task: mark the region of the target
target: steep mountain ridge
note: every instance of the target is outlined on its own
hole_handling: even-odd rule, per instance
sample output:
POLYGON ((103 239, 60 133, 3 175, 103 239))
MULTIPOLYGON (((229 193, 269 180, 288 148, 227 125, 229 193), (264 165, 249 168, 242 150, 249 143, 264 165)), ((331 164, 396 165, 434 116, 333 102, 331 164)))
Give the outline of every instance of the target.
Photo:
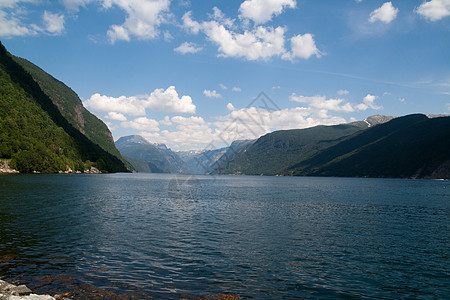
POLYGON ((74 127, 90 140, 115 156, 120 158, 120 154, 114 145, 112 135, 107 126, 99 119, 85 108, 78 96, 73 90, 63 83, 44 71, 42 69, 25 59, 13 56, 13 59, 25 69, 32 77, 34 81, 38 84, 41 89, 51 100, 65 119, 74 127))
POLYGON ((0 42, 0 73, 1 77, 0 94, 0 154, 1 158, 11 159, 10 165, 21 172, 53 172, 69 170, 80 171, 88 169, 93 165, 99 169, 106 172, 128 171, 121 159, 120 154, 116 156, 108 152, 88 138, 76 128, 65 118, 57 107, 34 79, 14 58, 0 42))
POLYGON ((284 174, 291 175, 362 177, 388 177, 411 178, 450 178, 450 117, 439 117, 431 119, 421 114, 415 114, 393 119, 386 123, 375 126, 356 134, 310 158, 288 168, 284 174))
POLYGON ((280 173, 285 169, 299 161, 308 158, 323 149, 337 143, 343 138, 368 127, 365 122, 354 122, 354 123, 331 126, 324 126, 322 125, 310 128, 276 131, 265 135, 250 143, 246 144, 237 151, 233 151, 233 155, 220 160, 219 165, 215 172, 221 174, 275 175, 280 173))

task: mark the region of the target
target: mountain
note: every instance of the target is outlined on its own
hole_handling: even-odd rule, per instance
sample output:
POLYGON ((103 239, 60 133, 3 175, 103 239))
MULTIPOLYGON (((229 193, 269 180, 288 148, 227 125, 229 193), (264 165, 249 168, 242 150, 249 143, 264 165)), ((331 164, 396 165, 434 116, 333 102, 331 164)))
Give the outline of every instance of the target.
MULTIPOLYGON (((10 54, 0 42, 0 158, 8 160, 10 166, 21 172, 53 172, 69 170, 78 171, 83 171, 93 166, 105 172, 127 171, 126 167, 114 145, 105 138, 99 137, 111 135, 105 124, 94 117, 97 121, 90 119, 88 112, 80 108, 81 102, 78 98, 78 110, 85 119, 82 127, 77 127, 73 118, 65 117, 70 115, 77 116, 76 107, 66 105, 66 95, 70 89, 55 79, 51 82, 51 76, 39 69, 39 75, 50 80, 45 81, 46 88, 42 88, 37 79, 18 62, 26 62, 10 54), (59 105, 54 103, 50 94, 52 89, 59 91, 59 105), (89 132, 95 133, 99 128, 103 129, 98 138, 94 138, 95 134, 89 136, 89 132)), ((28 62, 29 66, 34 66, 28 62)))
POLYGON ((106 151, 119 158, 121 153, 115 147, 112 135, 105 123, 89 112, 84 106, 76 93, 62 82, 56 79, 32 63, 22 58, 16 57, 12 58, 25 69, 32 77, 34 81, 38 84, 41 89, 51 100, 65 119, 76 129, 94 143, 97 144, 106 151))
POLYGON ((207 174, 211 172, 215 169, 217 161, 228 151, 228 146, 223 148, 215 149, 199 151, 192 150, 190 151, 178 151, 177 153, 182 160, 183 160, 189 171, 189 173, 196 174, 207 174))
POLYGON ((328 148, 315 155, 288 168, 285 173, 290 175, 327 176, 358 177, 425 178, 450 178, 450 117, 440 117, 432 118, 419 114, 415 114, 393 119, 386 123, 378 125, 357 133, 335 145, 328 148))
POLYGON ((155 173, 187 173, 188 169, 178 155, 163 144, 152 144, 139 135, 124 136, 115 142, 116 146, 125 159, 133 168, 136 172, 155 173))
POLYGON ((232 148, 228 156, 221 159, 215 172, 221 174, 275 175, 281 173, 287 168, 300 161, 307 159, 320 151, 337 143, 346 137, 371 126, 371 123, 361 121, 348 124, 329 126, 320 126, 304 129, 285 130, 277 131, 267 134, 254 141, 248 141, 243 144, 239 144, 232 148))
POLYGON ((149 142, 141 136, 139 135, 129 135, 131 136, 126 136, 122 137, 115 142, 116 147, 120 147, 125 146, 140 144, 147 145, 151 145, 151 143, 149 142))

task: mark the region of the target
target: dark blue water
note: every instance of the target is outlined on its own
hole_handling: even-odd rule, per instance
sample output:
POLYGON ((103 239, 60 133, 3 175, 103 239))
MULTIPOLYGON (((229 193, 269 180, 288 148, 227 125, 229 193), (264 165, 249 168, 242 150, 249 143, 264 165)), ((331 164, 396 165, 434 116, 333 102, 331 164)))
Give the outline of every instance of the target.
POLYGON ((450 294, 450 181, 414 180, 269 177, 241 176, 179 176, 155 174, 118 174, 84 175, 16 175, 0 176, 0 277, 13 282, 26 284, 39 293, 54 293, 71 292, 73 297, 82 298, 190 298, 224 295, 259 299, 288 298, 420 298, 424 299, 445 298, 450 294))

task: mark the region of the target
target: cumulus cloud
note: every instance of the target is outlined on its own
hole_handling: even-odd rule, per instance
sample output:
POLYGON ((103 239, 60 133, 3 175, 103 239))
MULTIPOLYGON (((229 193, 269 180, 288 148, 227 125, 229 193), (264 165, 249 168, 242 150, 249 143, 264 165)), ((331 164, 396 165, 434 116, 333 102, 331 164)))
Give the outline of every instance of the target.
POLYGON ((113 112, 131 115, 136 116, 141 115, 145 115, 145 106, 142 100, 135 97, 131 97, 121 96, 116 98, 103 95, 98 94, 100 93, 94 93, 88 100, 84 102, 84 106, 85 106, 94 110, 104 112, 113 112))
POLYGON ((203 93, 206 97, 211 98, 221 98, 221 95, 215 90, 204 90, 203 93))
POLYGON ((284 54, 282 58, 290 60, 297 58, 309 59, 313 54, 317 57, 321 57, 321 54, 316 45, 312 35, 308 33, 303 35, 299 34, 291 38, 291 51, 284 54))
POLYGON ((383 108, 384 107, 375 105, 375 101, 378 97, 378 96, 367 94, 363 99, 362 103, 359 104, 355 107, 359 110, 366 110, 369 108, 376 110, 379 110, 383 108))
POLYGON ((307 103, 311 107, 318 110, 335 111, 351 112, 355 111, 355 110, 350 103, 344 103, 346 99, 328 99, 324 96, 317 95, 315 96, 309 97, 293 94, 290 96, 290 100, 301 103, 307 103))
POLYGON ((122 121, 121 126, 127 128, 131 128, 139 130, 150 131, 148 132, 155 131, 159 131, 159 126, 158 128, 159 123, 155 120, 146 118, 147 117, 140 117, 133 120, 134 121, 123 122, 122 121))
POLYGON ((107 33, 111 43, 113 43, 119 40, 130 41, 132 37, 142 40, 147 40, 156 38, 159 34, 159 26, 166 21, 170 4, 170 0, 158 0, 146 1, 140 0, 134 1, 112 0, 103 0, 103 7, 107 9, 116 6, 124 10, 127 14, 125 21, 122 25, 112 25, 107 33))
POLYGON ((392 5, 392 2, 386 2, 380 7, 371 12, 369 20, 370 23, 373 23, 377 21, 380 21, 386 24, 388 24, 391 22, 395 19, 397 15, 399 10, 392 5))
POLYGON ((192 98, 189 96, 183 96, 180 98, 174 86, 169 86, 166 90, 162 89, 157 89, 153 92, 145 99, 145 103, 146 107, 153 110, 160 111, 180 113, 188 113, 193 114, 196 110, 196 106, 192 102, 192 98))
POLYGON ((184 14, 182 18, 183 24, 183 28, 187 31, 193 34, 198 34, 202 27, 202 25, 198 22, 192 19, 192 12, 190 11, 184 14))
POLYGON ((345 95, 349 94, 349 91, 348 90, 344 90, 342 89, 338 91, 337 94, 340 95, 345 95))
POLYGON ((265 23, 271 20, 273 16, 279 15, 287 8, 296 8, 296 0, 245 0, 241 5, 239 9, 240 16, 254 21, 256 24, 260 24, 265 23))
POLYGON ((197 44, 189 42, 185 42, 181 44, 181 45, 174 49, 174 51, 183 54, 189 54, 187 53, 193 54, 198 52, 202 50, 202 47, 199 47, 197 44))
POLYGON ((233 87, 232 90, 234 92, 240 92, 243 90, 239 87, 233 87))
POLYGON ((258 60, 262 60, 266 61, 274 57, 280 57, 287 60, 292 60, 296 58, 300 58, 307 59, 314 55, 320 57, 321 53, 317 48, 313 36, 308 33, 303 35, 299 34, 291 38, 291 51, 286 50, 285 45, 285 34, 287 30, 285 27, 257 26, 249 29, 247 28, 241 31, 236 27, 232 21, 223 17, 219 9, 215 8, 214 11, 213 19, 209 21, 198 22, 192 19, 192 12, 187 12, 183 17, 183 26, 186 31, 196 35, 200 32, 206 35, 207 39, 218 47, 218 57, 235 57, 253 61, 258 60))
POLYGON ((190 149, 201 148, 205 146, 214 139, 213 131, 209 124, 201 117, 193 116, 189 117, 175 116, 170 119, 170 123, 176 128, 169 130, 163 130, 159 132, 152 132, 144 131, 140 133, 146 139, 156 143, 163 143, 169 145, 170 148, 177 149, 190 149))
POLYGON ((437 21, 443 18, 450 16, 450 0, 433 0, 429 1, 426 1, 423 3, 416 9, 416 13, 417 13, 423 17, 430 21, 437 21))
POLYGON ((150 95, 132 96, 121 96, 116 98, 98 94, 98 93, 92 95, 84 104, 87 107, 97 111, 108 112, 113 112, 137 116, 146 114, 146 109, 169 112, 195 114, 196 107, 192 102, 192 98, 189 96, 179 96, 174 86, 170 86, 166 90, 162 89, 155 89, 150 95))
POLYGON ((270 27, 263 27, 259 26, 250 31, 246 31, 243 33, 234 32, 215 22, 209 22, 204 24, 204 30, 209 40, 218 46, 219 56, 224 57, 237 57, 244 58, 248 60, 267 60, 274 56, 280 56, 285 53, 284 40, 285 28, 281 27, 274 28, 270 27))
POLYGON ((64 30, 64 22, 65 22, 63 14, 56 14, 46 11, 44 11, 43 18, 44 24, 46 29, 48 33, 56 35, 62 34, 64 30))
POLYGON ((227 86, 222 83, 219 83, 220 88, 223 90, 227 90, 229 88, 227 86))
POLYGON ((127 119, 122 113, 112 112, 114 111, 110 112, 104 117, 107 119, 115 120, 120 121, 126 121, 127 119))
POLYGON ((235 109, 234 105, 232 103, 228 103, 227 106, 226 106, 229 111, 234 111, 235 109))

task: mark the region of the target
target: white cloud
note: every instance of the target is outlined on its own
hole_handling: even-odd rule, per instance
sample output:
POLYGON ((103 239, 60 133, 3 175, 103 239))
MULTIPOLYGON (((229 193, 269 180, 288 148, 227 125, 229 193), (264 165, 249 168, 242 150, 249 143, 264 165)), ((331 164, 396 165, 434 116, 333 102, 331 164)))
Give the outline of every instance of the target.
POLYGON ((399 98, 398 100, 402 103, 403 103, 407 100, 404 98, 399 98))
POLYGON ((54 14, 50 12, 44 11, 43 18, 44 24, 46 29, 50 34, 59 35, 63 33, 64 29, 64 22, 65 22, 63 14, 54 14))
POLYGON ((202 148, 214 139, 213 131, 210 126, 202 117, 192 116, 188 118, 180 116, 175 116, 170 119, 170 123, 176 127, 172 130, 164 130, 157 132, 150 133, 145 131, 140 133, 145 138, 155 143, 163 143, 174 149, 182 149, 186 150, 189 149, 202 148))
POLYGON ((380 21, 386 24, 388 24, 393 21, 396 17, 399 10, 392 5, 392 2, 386 2, 380 7, 371 12, 369 20, 370 23, 373 23, 377 21, 380 21))
POLYGON ((309 59, 313 55, 319 58, 321 54, 316 45, 312 35, 308 33, 303 35, 299 34, 291 38, 291 52, 283 54, 282 58, 290 60, 297 58, 309 59))
POLYGON ((129 128, 133 128, 139 130, 150 131, 148 132, 155 131, 159 131, 159 124, 156 120, 145 118, 147 117, 140 117, 133 120, 134 121, 122 122, 121 125, 122 127, 129 128))
POLYGON ((430 1, 426 1, 419 6, 416 10, 416 14, 417 13, 430 21, 437 21, 443 18, 450 16, 450 0, 432 0, 430 1))
POLYGON ((222 83, 219 83, 220 88, 223 90, 227 90, 229 88, 227 86, 222 83))
POLYGON ((79 9, 79 7, 84 7, 88 4, 94 1, 92 0, 62 0, 63 3, 68 10, 74 11, 78 11, 79 9))
POLYGON ((293 94, 290 96, 290 100, 293 101, 303 103, 308 103, 310 107, 318 110, 335 111, 351 112, 356 111, 349 102, 344 104, 345 99, 328 99, 324 96, 317 95, 315 96, 309 97, 293 94))
POLYGON ((344 90, 342 89, 338 91, 337 94, 340 95, 345 95, 349 94, 349 91, 348 90, 344 90))
POLYGON ((206 97, 211 98, 221 98, 221 95, 215 90, 204 90, 203 93, 206 97))
POLYGON ((129 1, 119 0, 103 0, 103 8, 110 8, 115 5, 123 10, 128 14, 123 25, 112 25, 108 31, 107 34, 111 42, 113 43, 119 40, 131 41, 131 36, 141 40, 147 40, 156 38, 159 34, 159 26, 166 21, 170 4, 170 0, 154 0, 150 1, 140 0, 129 1))
POLYGON ((182 18, 183 24, 183 28, 187 31, 193 34, 198 34, 202 27, 202 25, 198 22, 192 19, 192 12, 190 11, 184 14, 182 18))
POLYGON ((293 61, 296 58, 300 58, 307 59, 314 55, 319 58, 322 54, 317 48, 312 34, 308 33, 296 35, 290 39, 291 45, 291 51, 285 50, 285 34, 288 28, 280 26, 276 27, 266 26, 255 26, 250 28, 244 24, 242 32, 234 23, 233 20, 227 19, 219 9, 215 7, 212 20, 208 21, 198 22, 192 19, 192 12, 185 13, 183 17, 183 28, 188 32, 194 34, 201 32, 206 35, 207 39, 218 47, 218 57, 235 57, 253 61, 256 60, 262 60, 266 61, 274 57, 280 57, 284 59, 293 61))
POLYGON ((229 111, 234 111, 235 109, 234 105, 232 103, 228 103, 227 106, 226 106, 229 111))
POLYGON ((239 87, 233 87, 232 90, 234 92, 240 92, 243 90, 239 87))
POLYGON ((361 110, 366 110, 369 108, 376 110, 379 110, 383 108, 382 106, 378 106, 374 103, 378 96, 370 95, 372 94, 367 94, 363 99, 363 103, 357 105, 356 108, 356 109, 361 110))
MULTIPOLYGON (((33 35, 37 33, 33 30, 22 25, 20 19, 19 19, 13 15, 10 15, 5 12, 6 11, 0 10, 0 36, 4 37, 19 36, 33 35)), ((2 4, 5 5, 7 4, 2 4)))
POLYGON ((282 13, 284 9, 289 8, 296 8, 296 0, 245 0, 241 5, 239 9, 240 15, 241 17, 253 20, 257 24, 262 24, 267 22, 271 20, 273 16, 278 15, 282 13))
POLYGON ((86 107, 97 111, 108 112, 113 112, 131 115, 137 116, 140 115, 145 115, 145 106, 142 100, 135 97, 131 97, 121 96, 116 98, 103 95, 98 94, 100 93, 95 93, 87 100, 83 103, 86 107))
POLYGON ((0 0, 0 8, 2 7, 6 7, 11 8, 13 7, 17 4, 21 2, 35 2, 35 0, 0 0))
POLYGON ((174 38, 169 31, 164 31, 163 35, 164 41, 169 42, 173 40, 174 38))
POLYGON ((157 111, 173 112, 180 113, 195 113, 196 107, 192 102, 192 98, 189 96, 183 96, 180 98, 174 86, 170 86, 166 90, 162 89, 155 89, 150 95, 132 96, 131 97, 121 96, 116 98, 98 94, 98 93, 92 95, 84 104, 87 107, 97 111, 108 112, 113 112, 137 116, 146 114, 146 108, 157 111))
POLYGON ((202 47, 199 47, 197 44, 189 42, 185 42, 181 44, 181 45, 174 49, 174 51, 175 51, 182 54, 186 54, 188 53, 193 54, 198 52, 202 50, 202 47))
POLYGON ((110 112, 104 117, 107 119, 115 120, 120 121, 126 121, 127 119, 123 114, 115 112, 110 112))
POLYGON ((274 57, 280 57, 291 61, 296 58, 302 58, 307 59, 314 55, 320 58, 321 54, 317 48, 312 35, 308 33, 303 35, 299 34, 291 38, 291 51, 285 50, 285 35, 287 28, 279 26, 275 28, 270 26, 256 26, 249 29, 245 26, 243 32, 239 32, 238 28, 230 20, 223 17, 218 18, 217 15, 223 15, 216 7, 212 20, 202 22, 198 22, 192 19, 192 12, 187 12, 183 17, 183 26, 186 31, 195 34, 201 32, 206 35, 207 39, 218 47, 218 57, 235 57, 253 61, 258 60, 262 60, 266 61, 274 57))
POLYGON ((164 89, 157 89, 153 92, 145 99, 145 103, 146 107, 153 110, 160 111, 180 113, 188 113, 193 114, 196 110, 196 106, 192 102, 192 98, 189 96, 183 96, 180 98, 174 86, 169 86, 164 92, 164 89))
POLYGON ((284 38, 285 28, 281 27, 274 28, 270 27, 263 27, 259 26, 250 31, 246 31, 243 33, 238 33, 227 29, 223 26, 214 21, 204 23, 203 29, 209 40, 218 46, 219 56, 224 57, 240 57, 249 60, 267 60, 274 56, 280 56, 285 53, 284 44, 284 38))

